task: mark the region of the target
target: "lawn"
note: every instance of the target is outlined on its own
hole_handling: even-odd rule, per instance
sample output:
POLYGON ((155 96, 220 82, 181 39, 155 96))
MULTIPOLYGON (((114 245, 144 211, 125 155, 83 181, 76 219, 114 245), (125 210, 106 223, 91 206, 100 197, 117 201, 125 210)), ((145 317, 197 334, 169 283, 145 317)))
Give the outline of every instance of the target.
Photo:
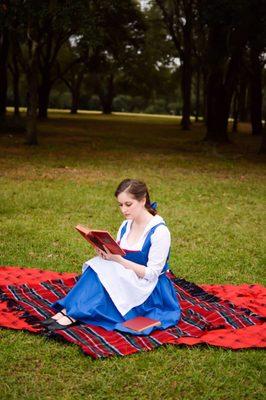
MULTIPOLYGON (((233 143, 227 146, 211 146, 201 141, 204 135, 204 126, 198 122, 190 132, 181 132, 178 118, 122 115, 103 116, 95 113, 72 116, 65 113, 51 113, 48 121, 39 123, 39 147, 28 147, 23 144, 23 136, 12 132, 0 135, 0 177, 1 191, 0 214, 1 221, 0 264, 5 265, 17 265, 62 271, 80 272, 83 262, 93 256, 93 251, 73 228, 78 222, 99 229, 107 229, 114 235, 122 220, 113 192, 120 181, 128 176, 145 180, 150 188, 152 200, 158 202, 160 214, 165 218, 172 234, 171 268, 176 275, 197 283, 265 283, 265 158, 256 154, 260 140, 249 136, 247 125, 240 125, 239 133, 231 136, 233 143)), ((214 399, 219 400, 264 399, 263 369, 265 365, 265 353, 260 350, 231 351, 208 346, 188 347, 167 346, 153 351, 122 358, 118 357, 97 361, 83 355, 78 347, 24 332, 0 330, 1 399, 136 399, 214 399)))

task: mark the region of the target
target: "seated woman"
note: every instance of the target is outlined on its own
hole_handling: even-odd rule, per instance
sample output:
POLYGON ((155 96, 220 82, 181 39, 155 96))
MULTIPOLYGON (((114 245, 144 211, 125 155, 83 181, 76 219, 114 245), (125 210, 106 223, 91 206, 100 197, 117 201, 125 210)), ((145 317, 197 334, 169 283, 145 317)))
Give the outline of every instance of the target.
POLYGON ((180 318, 180 308, 173 285, 167 275, 170 246, 170 233, 162 217, 158 216, 154 206, 151 202, 146 184, 137 180, 127 179, 120 183, 115 193, 121 210, 126 219, 120 227, 117 236, 117 241, 126 252, 125 256, 115 255, 99 251, 97 256, 87 261, 83 266, 83 273, 78 281, 66 296, 55 302, 51 306, 59 312, 42 323, 50 330, 64 329, 80 322, 92 325, 100 326, 108 330, 117 330, 125 332, 137 333, 123 326, 123 322, 138 316, 142 316, 158 320, 162 323, 159 327, 151 327, 141 332, 141 334, 149 334, 155 329, 165 329, 176 324, 180 318))

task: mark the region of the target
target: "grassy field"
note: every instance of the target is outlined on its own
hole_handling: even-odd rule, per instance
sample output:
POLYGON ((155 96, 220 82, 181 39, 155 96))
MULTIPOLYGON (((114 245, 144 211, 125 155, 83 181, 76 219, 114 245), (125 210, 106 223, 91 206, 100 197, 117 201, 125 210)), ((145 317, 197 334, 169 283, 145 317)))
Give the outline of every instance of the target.
MULTIPOLYGON (((198 283, 265 283, 265 158, 256 154, 260 141, 251 137, 245 125, 240 126, 240 132, 232 137, 233 143, 228 146, 211 146, 201 141, 205 128, 199 123, 189 132, 181 132, 177 118, 120 115, 104 116, 97 114, 68 115, 64 113, 53 113, 48 121, 39 124, 39 147, 24 146, 22 135, 9 133, 0 135, 0 179, 1 189, 0 215, 1 221, 0 264, 5 265, 17 265, 62 271, 80 272, 83 262, 94 254, 73 228, 79 222, 99 229, 108 228, 114 235, 122 219, 113 193, 118 183, 126 177, 135 177, 146 181, 151 190, 151 199, 158 201, 160 214, 165 218, 172 234, 171 268, 176 275, 198 283)), ((77 346, 57 342, 27 333, 8 330, 0 330, 1 399, 145 399, 219 400, 264 399, 263 369, 265 365, 265 352, 258 350, 232 351, 207 346, 189 347, 164 347, 152 352, 97 361, 83 355, 77 346)))

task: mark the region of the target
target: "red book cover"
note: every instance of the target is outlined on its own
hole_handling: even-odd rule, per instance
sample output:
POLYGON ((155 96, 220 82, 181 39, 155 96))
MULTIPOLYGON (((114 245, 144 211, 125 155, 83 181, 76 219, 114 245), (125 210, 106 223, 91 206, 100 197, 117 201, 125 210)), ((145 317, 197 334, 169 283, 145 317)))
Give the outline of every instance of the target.
POLYGON ((81 225, 78 225, 75 227, 78 231, 92 246, 105 252, 106 252, 104 246, 113 254, 120 255, 124 255, 126 254, 124 250, 119 246, 115 240, 110 234, 108 231, 96 230, 91 230, 88 228, 81 225))
POLYGON ((155 326, 159 326, 161 325, 161 321, 145 317, 139 316, 124 322, 123 325, 128 328, 133 330, 136 331, 140 332, 151 327, 155 326))

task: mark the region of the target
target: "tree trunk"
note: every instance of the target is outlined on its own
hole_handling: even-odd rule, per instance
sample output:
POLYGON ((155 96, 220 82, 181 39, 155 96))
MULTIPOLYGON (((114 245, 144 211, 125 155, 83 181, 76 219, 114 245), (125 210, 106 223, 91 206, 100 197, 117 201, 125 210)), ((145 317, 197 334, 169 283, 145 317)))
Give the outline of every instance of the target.
POLYGON ((85 68, 82 68, 75 77, 72 87, 71 93, 72 95, 72 99, 71 114, 77 114, 79 105, 80 97, 80 92, 81 86, 84 76, 85 68))
POLYGON ((188 60, 184 60, 184 63, 182 69, 182 95, 183 99, 182 116, 181 124, 183 130, 189 130, 190 128, 191 123, 190 119, 191 105, 191 79, 192 75, 191 64, 191 60, 187 59, 188 60))
POLYGON ((260 62, 260 52, 256 49, 252 47, 250 52, 251 60, 251 67, 252 73, 250 79, 250 99, 251 103, 250 106, 252 130, 252 135, 260 135, 262 132, 262 66, 260 62))
POLYGON ((28 106, 27 111, 27 127, 26 144, 31 145, 36 145, 38 144, 37 137, 37 113, 38 103, 37 80, 37 76, 36 72, 32 68, 32 73, 31 78, 29 78, 30 82, 29 87, 28 106))
POLYGON ((226 29, 216 26, 209 29, 208 65, 209 69, 206 91, 207 119, 206 121, 207 129, 205 140, 224 143, 229 142, 227 131, 228 119, 230 107, 230 103, 225 91, 224 82, 225 68, 224 64, 225 50, 225 41, 227 34, 226 29))
POLYGON ((100 89, 99 96, 101 102, 103 114, 110 114, 112 111, 112 104, 115 93, 114 92, 114 77, 112 73, 107 79, 107 83, 105 87, 101 87, 100 89))
POLYGON ((196 78, 196 102, 195 122, 197 122, 199 121, 200 109, 200 90, 201 78, 200 67, 201 66, 197 65, 196 78))
POLYGON ((39 99, 38 98, 39 104, 39 111, 38 115, 39 119, 40 119, 44 120, 48 118, 48 111, 49 101, 51 86, 49 80, 45 78, 47 77, 42 77, 42 81, 38 91, 39 99))
POLYGON ((209 33, 208 63, 209 71, 209 75, 207 85, 207 130, 205 140, 223 143, 228 143, 229 140, 227 132, 228 122, 232 97, 237 84, 237 79, 240 68, 243 50, 246 38, 241 30, 234 32, 235 45, 230 54, 228 52, 227 44, 228 32, 228 28, 221 25, 215 25, 210 28, 209 33))
POLYGON ((235 133, 237 132, 238 128, 238 121, 239 109, 238 100, 239 96, 238 91, 236 91, 234 96, 233 103, 233 114, 232 112, 233 119, 232 132, 235 133))
POLYGON ((238 101, 239 107, 239 119, 241 122, 245 122, 248 120, 247 101, 247 78, 245 75, 240 78, 239 97, 238 101))
POLYGON ((7 89, 7 61, 9 46, 9 37, 7 28, 2 28, 2 32, 0 34, 0 121, 5 121, 6 111, 7 89))
POLYGON ((37 43, 33 39, 29 45, 29 55, 30 53, 29 61, 29 65, 27 73, 28 89, 28 96, 27 119, 27 127, 26 140, 26 144, 31 145, 38 145, 37 136, 37 121, 38 99, 38 70, 37 47, 37 43))
POLYGON ((203 70, 203 104, 203 111, 202 109, 203 119, 206 124, 207 118, 207 84, 208 80, 207 78, 207 74, 205 70, 203 70))
POLYGON ((13 54, 13 90, 14 110, 14 115, 15 117, 19 117, 20 115, 19 107, 20 103, 19 88, 19 84, 20 74, 18 63, 17 55, 14 51, 13 54))
POLYGON ((230 108, 230 100, 226 94, 225 89, 221 80, 222 77, 217 75, 216 73, 212 73, 210 77, 208 82, 207 95, 207 129, 205 140, 214 141, 212 142, 229 143, 228 133, 227 135, 228 120, 230 108))
POLYGON ((185 17, 186 21, 183 30, 184 49, 183 54, 182 65, 181 90, 182 88, 183 104, 181 125, 183 130, 189 130, 191 123, 190 119, 191 109, 191 93, 192 71, 192 17, 192 5, 190 2, 184 3, 185 13, 185 17))
MULTIPOLYGON (((70 113, 73 114, 77 114, 79 105, 79 99, 80 95, 79 90, 72 90, 71 92, 72 96, 72 100, 71 109, 70 113)), ((76 87, 75 89, 77 89, 76 87)))
POLYGON ((266 154, 266 123, 265 121, 262 129, 262 139, 261 146, 259 150, 259 154, 266 154))
POLYGON ((182 117, 181 124, 183 130, 190 130, 191 96, 192 65, 192 28, 195 21, 193 8, 194 8, 193 0, 188 0, 180 2, 176 1, 167 2, 162 0, 155 0, 162 13, 166 27, 172 39, 181 61, 181 88, 183 104, 182 109, 182 117))
POLYGON ((112 100, 110 99, 105 98, 103 102, 102 100, 102 108, 103 114, 111 114, 112 112, 112 100))

